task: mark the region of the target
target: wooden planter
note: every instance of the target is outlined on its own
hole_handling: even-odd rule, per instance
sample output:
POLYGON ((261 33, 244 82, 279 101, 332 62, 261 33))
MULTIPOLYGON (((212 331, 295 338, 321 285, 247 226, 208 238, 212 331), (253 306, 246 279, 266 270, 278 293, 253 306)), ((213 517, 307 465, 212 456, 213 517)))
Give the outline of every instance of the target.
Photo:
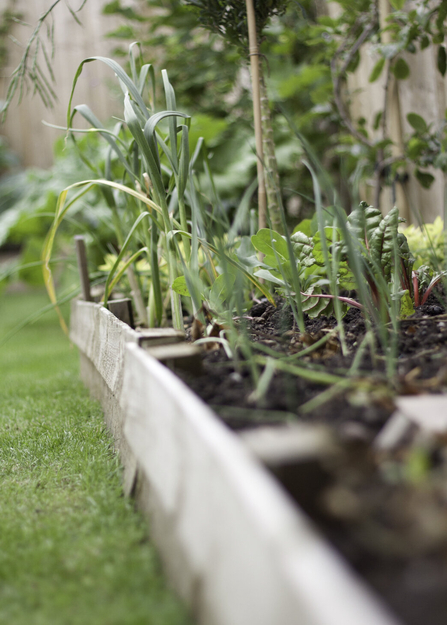
POLYGON ((397 621, 350 570, 261 464, 239 436, 231 432, 202 401, 195 396, 170 370, 155 359, 144 346, 161 340, 148 331, 142 334, 132 330, 100 305, 75 300, 72 307, 71 338, 80 350, 82 379, 103 406, 106 421, 113 435, 125 469, 124 487, 127 494, 133 492, 151 521, 151 534, 158 547, 173 585, 191 606, 199 622, 214 625, 396 625, 397 621))

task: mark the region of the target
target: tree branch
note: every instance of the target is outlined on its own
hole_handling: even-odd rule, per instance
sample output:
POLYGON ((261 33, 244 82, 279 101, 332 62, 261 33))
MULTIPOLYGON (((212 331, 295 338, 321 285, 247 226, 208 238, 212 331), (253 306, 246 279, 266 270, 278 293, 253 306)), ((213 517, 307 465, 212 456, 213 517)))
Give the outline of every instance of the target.
MULTIPOLYGON (((18 90, 19 94, 19 105, 22 99, 24 88, 27 88, 27 80, 30 79, 34 84, 34 91, 38 93, 46 107, 51 107, 57 99, 57 97, 53 90, 49 87, 49 82, 44 75, 44 72, 37 61, 37 56, 38 48, 43 46, 40 36, 41 29, 46 20, 61 0, 54 0, 48 9, 40 16, 28 41, 21 59, 15 70, 13 71, 6 95, 6 100, 1 111, 1 117, 4 122, 7 111, 18 90), (31 59, 31 68, 29 66, 31 59)), ((74 15, 75 11, 69 7, 67 8, 79 24, 80 23, 76 16, 74 15)), ((48 69, 48 55, 44 52, 44 60, 48 69)), ((82 5, 76 12, 80 12, 87 0, 83 0, 82 5)), ((50 71, 50 80, 54 82, 54 77, 50 71)))
POLYGON ((377 18, 376 11, 374 11, 374 19, 371 19, 349 52, 341 68, 338 71, 337 62, 339 56, 346 48, 347 40, 344 41, 335 54, 331 61, 330 65, 334 91, 334 99, 340 116, 344 124, 352 135, 359 141, 368 147, 373 148, 374 144, 370 141, 361 133, 356 129, 351 120, 347 111, 341 95, 341 83, 349 65, 360 48, 375 28, 377 24, 377 18))

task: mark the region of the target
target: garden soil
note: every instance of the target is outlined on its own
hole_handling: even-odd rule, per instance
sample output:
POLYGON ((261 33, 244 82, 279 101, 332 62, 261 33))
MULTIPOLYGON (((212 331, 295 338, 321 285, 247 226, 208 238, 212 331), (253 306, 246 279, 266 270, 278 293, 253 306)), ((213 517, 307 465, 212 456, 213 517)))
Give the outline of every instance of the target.
MULTIPOLYGON (((303 412, 302 407, 328 387, 277 370, 264 397, 256 401, 250 371, 241 353, 239 366, 232 365, 221 348, 208 351, 204 358, 203 374, 196 376, 180 374, 193 390, 217 412, 230 428, 237 430, 288 422, 324 425, 330 431, 342 452, 333 458, 317 459, 319 478, 315 479, 315 467, 309 469, 309 479, 314 480, 311 489, 302 487, 303 472, 290 467, 275 471, 283 485, 354 568, 381 595, 406 625, 447 625, 447 437, 435 436, 418 429, 388 451, 379 450, 375 444, 378 435, 395 409, 393 398, 395 394, 408 395, 445 392, 447 388, 447 313, 438 295, 434 295, 410 317, 399 322, 397 372, 392 384, 386 372, 386 361, 378 347, 374 356, 368 347, 359 362, 354 384, 344 388, 309 412, 303 412)), ((265 301, 259 301, 240 322, 249 336, 260 346, 254 353, 262 356, 262 346, 290 356, 313 344, 336 327, 335 318, 306 319, 306 332, 302 335, 296 328, 291 310, 280 301, 276 307, 265 301)), ((343 356, 339 340, 334 333, 320 349, 293 361, 296 366, 305 363, 316 371, 329 372, 345 380, 366 330, 364 317, 359 309, 351 308, 343 319, 348 354, 343 356)))

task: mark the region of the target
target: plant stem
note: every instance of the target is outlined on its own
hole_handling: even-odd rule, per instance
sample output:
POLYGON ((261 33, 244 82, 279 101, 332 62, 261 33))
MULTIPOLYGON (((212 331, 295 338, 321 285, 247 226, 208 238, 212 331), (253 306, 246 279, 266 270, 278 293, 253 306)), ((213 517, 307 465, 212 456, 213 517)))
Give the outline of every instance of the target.
POLYGON ((267 197, 268 211, 272 227, 278 233, 283 234, 283 229, 277 195, 280 190, 280 181, 275 151, 272 120, 269 103, 263 68, 261 66, 260 71, 260 79, 262 136, 265 161, 265 184, 267 197))
POLYGON ((246 6, 248 26, 249 44, 249 52, 251 68, 251 75, 253 99, 253 105, 256 145, 258 185, 258 213, 259 229, 266 227, 267 200, 264 173, 264 164, 262 133, 262 123, 260 85, 259 51, 255 13, 253 0, 246 0, 246 6))
MULTIPOLYGON (((131 293, 139 319, 142 324, 147 325, 148 323, 147 311, 145 307, 140 285, 137 278, 133 267, 129 266, 126 273, 128 278, 131 289, 131 293)), ((111 203, 112 219, 120 248, 122 247, 125 237, 124 238, 122 223, 115 202, 111 203)))
POLYGON ((175 254, 171 248, 170 245, 166 237, 166 244, 167 260, 169 271, 169 279, 171 303, 171 310, 173 327, 177 330, 184 331, 184 323, 180 296, 173 290, 172 285, 177 276, 176 263, 176 258, 175 254))
MULTIPOLYGON (((276 368, 284 372, 292 374, 314 383, 325 385, 332 385, 341 382, 345 378, 322 371, 322 372, 313 370, 303 367, 292 365, 282 360, 278 359, 276 363, 276 368)), ((267 358, 260 356, 256 356, 254 360, 260 364, 266 365, 267 358)))
POLYGON ((133 267, 129 266, 127 270, 127 275, 131 289, 131 294, 134 300, 135 305, 139 319, 140 323, 146 325, 148 324, 147 311, 143 299, 139 283, 133 267))
MULTIPOLYGON (((178 197, 180 221, 182 230, 187 232, 188 228, 186 216, 186 210, 184 198, 178 197)), ((183 247, 185 259, 186 264, 189 265, 190 263, 191 256, 190 241, 188 237, 182 236, 183 247)))

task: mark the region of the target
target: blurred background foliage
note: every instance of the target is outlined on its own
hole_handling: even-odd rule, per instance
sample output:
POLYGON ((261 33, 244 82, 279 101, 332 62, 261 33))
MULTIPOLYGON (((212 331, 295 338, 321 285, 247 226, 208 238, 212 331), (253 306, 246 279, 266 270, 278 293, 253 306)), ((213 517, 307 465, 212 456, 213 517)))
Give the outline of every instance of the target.
MULTIPOLYGON (((48 170, 36 168, 22 169, 4 141, 0 141, 0 165, 2 174, 0 178, 0 247, 11 254, 11 261, 0 267, 0 289, 16 276, 33 286, 41 286, 43 282, 41 260, 43 244, 53 220, 59 194, 66 187, 82 178, 90 178, 92 172, 79 158, 79 148, 87 158, 95 161, 99 167, 105 162, 106 148, 96 135, 83 135, 78 141, 77 147, 61 138, 54 144, 54 166, 48 170), (19 258, 15 253, 20 250, 19 258)), ((73 234, 84 233, 95 257, 91 260, 97 265, 101 263, 106 253, 112 251, 117 243, 110 219, 110 212, 100 191, 92 189, 76 205, 63 225, 57 241, 56 261, 69 270, 64 279, 69 280, 70 269, 76 271, 73 253, 73 234)), ((61 273, 55 268, 56 277, 61 273)))
MULTIPOLYGON (((430 19, 420 26, 421 12, 404 13, 398 0, 388 29, 392 30, 393 44, 380 45, 380 27, 374 2, 370 0, 337 0, 338 11, 329 16, 326 3, 320 0, 277 1, 278 11, 266 22, 261 41, 262 61, 266 74, 283 201, 291 227, 314 212, 312 178, 302 159, 305 150, 330 183, 331 194, 335 190, 342 206, 349 212, 360 201, 360 183, 370 184, 377 176, 377 163, 386 163, 391 143, 386 136, 381 142, 369 137, 365 118, 353 120, 354 133, 348 128, 334 97, 334 77, 331 73, 331 60, 337 57, 343 67, 342 80, 359 65, 360 47, 355 44, 365 32, 382 56, 369 80, 376 80, 387 61, 398 80, 409 76, 400 53, 426 48, 430 19)), ((123 0, 113 0, 104 4, 103 13, 124 17, 124 23, 108 36, 116 43, 114 54, 125 62, 130 41, 141 41, 144 61, 153 63, 156 70, 166 69, 176 93, 178 109, 192 116, 190 139, 192 153, 199 138, 205 138, 215 182, 224 207, 230 218, 256 176, 251 93, 247 55, 240 40, 233 38, 233 42, 201 26, 200 17, 200 2, 188 0, 139 0, 130 6, 123 0)), ((58 193, 75 180, 91 177, 91 173, 80 161, 75 148, 60 142, 55 146, 55 164, 51 171, 20 171, 16 160, 0 138, 0 245, 22 245, 24 263, 38 262, 39 246, 47 230, 58 193)), ((378 176, 382 185, 395 183, 398 168, 411 160, 417 167, 431 165, 446 170, 445 144, 419 116, 412 115, 414 134, 405 147, 404 160, 398 159, 378 176)), ((116 244, 102 194, 92 191, 71 217, 85 228, 93 224, 98 241, 97 257, 112 252, 116 244)), ((81 150, 87 150, 90 159, 102 171, 105 149, 100 141, 85 137, 79 140, 81 150)), ((435 15, 438 31, 444 33, 442 1, 434 14, 425 0, 419 0, 427 14, 435 15)), ((163 92, 159 88, 156 109, 164 109, 163 92)), ((422 171, 421 183, 429 185, 434 176, 422 171)), ((21 274, 37 282, 39 269, 21 274)), ((433 44, 440 45, 438 33, 433 38, 433 44)), ((67 221, 66 236, 70 236, 70 225, 67 221)), ((379 116, 375 123, 378 128, 382 122, 379 116)))
MULTIPOLYGON (((192 150, 199 136, 203 136, 212 153, 211 164, 219 192, 227 207, 234 207, 239 203, 241 195, 256 175, 256 161, 254 151, 252 111, 248 57, 234 44, 200 26, 198 12, 180 0, 146 0, 130 10, 119 0, 114 0, 103 9, 108 13, 120 13, 128 18, 127 26, 109 34, 118 40, 115 55, 126 56, 129 41, 142 41, 145 59, 155 63, 158 68, 166 68, 176 91, 178 107, 193 116, 192 131, 192 150)), ((274 16, 264 30, 261 49, 265 65, 272 112, 277 156, 285 204, 294 220, 303 218, 313 210, 311 178, 306 168, 301 164, 302 147, 278 105, 284 110, 332 173, 340 173, 340 158, 329 148, 337 143, 338 122, 331 106, 332 85, 328 62, 322 41, 314 42, 312 32, 318 18, 315 2, 308 0, 299 3, 292 0, 283 14, 274 16)))
MULTIPOLYGON (((175 90, 179 109, 193 116, 190 138, 192 152, 199 137, 203 137, 210 152, 214 179, 224 207, 230 216, 239 204, 243 193, 256 177, 250 80, 247 57, 238 47, 200 26, 197 11, 180 0, 141 0, 130 7, 120 0, 114 0, 104 6, 103 13, 122 15, 125 19, 125 24, 108 36, 116 41, 115 57, 127 57, 129 42, 141 41, 145 62, 152 62, 157 70, 166 68, 175 90)), ((283 114, 283 110, 327 166, 337 177, 341 170, 340 157, 329 148, 338 144, 338 122, 330 103, 332 89, 329 67, 322 43, 312 41, 312 28, 316 26, 317 14, 315 3, 311 0, 299 3, 292 0, 285 11, 271 19, 264 30, 261 49, 266 71, 272 113, 277 156, 284 202, 290 217, 295 223, 313 212, 312 183, 308 170, 301 164, 302 147, 283 114)), ((55 146, 54 165, 51 170, 19 171, 17 162, 4 143, 0 143, 0 245, 22 245, 22 264, 39 262, 41 244, 48 229, 59 192, 74 181, 93 176, 79 159, 76 149, 61 139, 55 146)), ((110 252, 115 243, 101 194, 90 192, 71 219, 85 226, 94 224, 99 241, 98 254, 110 252)), ((101 168, 105 148, 97 139, 84 137, 80 141, 80 149, 89 151, 89 159, 101 168)), ((34 283, 40 282, 40 266, 20 270, 20 277, 34 283)), ((58 241, 61 248, 75 229, 73 224, 64 226, 67 234, 58 241)), ((160 88, 158 108, 164 107, 160 88)))

